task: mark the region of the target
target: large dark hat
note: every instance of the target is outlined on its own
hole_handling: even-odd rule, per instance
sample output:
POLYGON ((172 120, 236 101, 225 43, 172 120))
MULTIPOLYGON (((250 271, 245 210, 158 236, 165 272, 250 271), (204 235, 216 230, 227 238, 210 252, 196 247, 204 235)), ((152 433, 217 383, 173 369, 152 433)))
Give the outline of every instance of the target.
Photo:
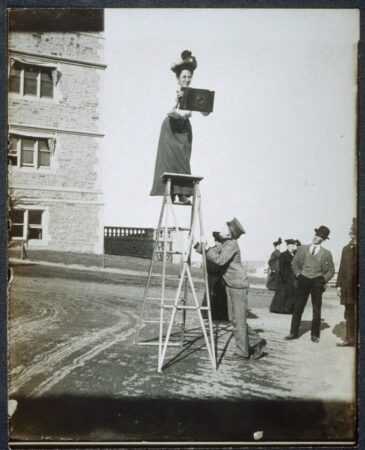
POLYGON ((357 234, 358 227, 357 218, 353 218, 351 228, 351 232, 355 234, 357 234))
POLYGON ((295 240, 295 244, 298 246, 301 246, 301 242, 299 240, 295 240))
POLYGON ((322 225, 318 228, 314 228, 316 229, 314 230, 317 236, 318 236, 324 240, 329 239, 329 237, 330 231, 328 227, 322 225))
POLYGON ((293 239, 286 239, 285 241, 287 245, 291 244, 295 244, 297 242, 293 239))
POLYGON ((282 242, 281 236, 280 238, 279 236, 278 240, 273 242, 273 244, 276 248, 276 246, 281 244, 282 242))
POLYGON ((177 75, 178 75, 185 69, 190 71, 193 73, 194 71, 197 67, 197 63, 196 59, 189 50, 184 50, 181 54, 181 58, 182 59, 177 62, 173 63, 172 67, 171 65, 171 70, 177 75))
POLYGON ((231 221, 227 221, 227 224, 231 232, 233 238, 238 239, 241 235, 246 233, 245 230, 237 218, 233 218, 231 221))

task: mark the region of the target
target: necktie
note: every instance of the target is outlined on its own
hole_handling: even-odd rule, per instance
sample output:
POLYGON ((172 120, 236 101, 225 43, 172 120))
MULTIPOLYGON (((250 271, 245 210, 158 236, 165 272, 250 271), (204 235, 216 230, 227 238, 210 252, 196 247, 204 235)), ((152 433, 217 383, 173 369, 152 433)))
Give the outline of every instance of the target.
POLYGON ((316 250, 316 247, 314 246, 312 251, 311 254, 314 255, 316 250))

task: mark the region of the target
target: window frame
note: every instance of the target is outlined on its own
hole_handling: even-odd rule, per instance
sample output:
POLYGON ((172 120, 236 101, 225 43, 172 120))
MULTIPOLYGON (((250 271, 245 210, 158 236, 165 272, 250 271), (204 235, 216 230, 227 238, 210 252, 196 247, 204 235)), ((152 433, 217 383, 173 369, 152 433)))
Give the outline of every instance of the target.
POLYGON ((48 170, 52 168, 52 151, 49 147, 48 138, 44 137, 39 137, 23 136, 9 133, 9 140, 13 138, 17 139, 16 148, 9 146, 8 151, 8 157, 16 158, 16 164, 11 164, 12 167, 16 167, 20 169, 25 169, 23 168, 38 170, 48 170), (22 150, 23 152, 22 143, 23 139, 33 140, 33 164, 25 163, 24 165, 22 162, 22 150), (40 165, 40 153, 49 153, 49 165, 40 165), (39 141, 43 141, 47 141, 46 142, 48 150, 40 149, 39 141))
POLYGON ((12 223, 12 226, 17 225, 23 225, 23 231, 22 236, 12 236, 10 231, 10 239, 16 241, 32 241, 40 243, 45 243, 46 241, 45 237, 46 227, 45 218, 46 210, 44 209, 34 208, 36 209, 30 208, 29 209, 22 207, 18 207, 13 209, 17 211, 24 211, 23 220, 23 224, 17 223, 12 223), (30 224, 29 219, 29 212, 35 212, 33 211, 41 212, 41 224, 30 224), (40 229, 41 231, 42 238, 40 239, 31 238, 30 240, 28 237, 30 228, 35 229, 40 229))
MULTIPOLYGON (((8 84, 9 88, 8 92, 14 94, 20 95, 22 97, 31 99, 48 100, 55 100, 55 86, 52 81, 52 96, 47 96, 41 95, 42 72, 44 73, 51 72, 51 78, 53 81, 53 72, 57 69, 52 67, 48 67, 38 66, 34 64, 28 64, 16 61, 15 63, 20 71, 20 86, 19 91, 10 90, 10 80, 8 84), (36 95, 30 94, 25 94, 25 72, 27 66, 36 69, 37 73, 37 77, 36 78, 37 82, 36 89, 36 95)), ((9 75, 9 81, 11 76, 9 75)), ((11 75, 11 68, 10 73, 11 75)))

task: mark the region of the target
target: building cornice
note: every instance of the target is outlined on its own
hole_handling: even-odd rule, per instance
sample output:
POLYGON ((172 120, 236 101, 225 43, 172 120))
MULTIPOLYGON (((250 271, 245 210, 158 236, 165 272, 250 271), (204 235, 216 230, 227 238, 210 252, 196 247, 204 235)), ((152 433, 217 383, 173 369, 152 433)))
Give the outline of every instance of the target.
POLYGON ((61 63, 69 64, 99 69, 104 70, 107 68, 106 64, 89 61, 85 61, 71 58, 67 58, 48 54, 43 54, 10 48, 9 49, 9 54, 29 56, 39 58, 43 60, 52 61, 57 61, 61 63))
POLYGON ((99 137, 103 137, 106 135, 103 133, 93 132, 85 130, 75 129, 68 129, 56 127, 47 127, 40 125, 16 124, 18 123, 8 123, 9 127, 15 129, 21 130, 38 131, 42 130, 47 132, 51 132, 56 133, 54 132, 69 134, 73 134, 86 136, 99 137))
POLYGON ((72 187, 56 186, 45 185, 43 186, 39 185, 23 184, 10 184, 9 187, 11 189, 16 189, 36 191, 54 191, 59 192, 80 193, 84 193, 101 195, 104 193, 100 190, 91 189, 83 188, 72 187))

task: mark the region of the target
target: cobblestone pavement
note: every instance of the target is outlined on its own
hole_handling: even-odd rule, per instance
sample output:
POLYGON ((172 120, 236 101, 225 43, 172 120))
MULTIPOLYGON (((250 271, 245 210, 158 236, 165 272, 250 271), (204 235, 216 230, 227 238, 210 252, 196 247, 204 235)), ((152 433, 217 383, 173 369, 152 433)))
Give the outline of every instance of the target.
MULTIPOLYGON (((267 352, 258 361, 240 362, 229 360, 235 348, 230 325, 224 322, 214 323, 218 368, 214 372, 194 313, 188 314, 184 348, 168 348, 163 374, 157 372, 157 347, 137 346, 133 344, 135 327, 140 311, 145 281, 145 274, 92 272, 35 264, 16 266, 9 305, 9 397, 18 401, 18 407, 11 422, 11 439, 17 440, 172 441, 252 442, 255 431, 263 431, 263 441, 349 441, 354 439, 354 379, 355 349, 335 347, 344 333, 343 310, 332 288, 324 294, 322 332, 319 344, 313 344, 310 339, 311 308, 309 304, 303 317, 300 339, 289 342, 282 339, 289 332, 290 316, 269 313, 268 307, 273 293, 263 289, 252 289, 249 295, 250 309, 249 324, 268 341, 267 352)), ((169 285, 167 295, 174 295, 173 283, 169 285)), ((151 295, 159 294, 157 282, 151 295)), ((198 284, 199 297, 203 295, 202 286, 198 284)))

